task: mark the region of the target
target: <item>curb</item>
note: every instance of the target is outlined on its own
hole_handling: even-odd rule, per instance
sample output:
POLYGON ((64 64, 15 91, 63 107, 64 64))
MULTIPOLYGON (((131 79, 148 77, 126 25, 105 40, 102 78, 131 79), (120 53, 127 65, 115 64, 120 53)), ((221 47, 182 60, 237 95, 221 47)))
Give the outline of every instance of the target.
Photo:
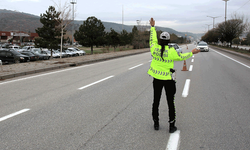
POLYGON ((88 64, 98 62, 105 61, 107 60, 119 58, 129 56, 145 53, 150 51, 146 50, 148 51, 144 50, 146 51, 135 52, 135 53, 124 54, 116 56, 112 56, 104 58, 94 59, 95 60, 90 60, 79 62, 69 63, 65 65, 66 64, 64 64, 57 66, 53 66, 46 68, 39 69, 28 71, 21 72, 15 73, 4 75, 0 75, 0 81, 2 80, 18 77, 32 74, 39 73, 43 72, 48 71, 59 69, 78 66, 85 64, 88 64))
POLYGON ((250 61, 250 56, 246 55, 236 52, 228 50, 221 48, 216 47, 209 45, 210 47, 215 49, 222 50, 222 51, 236 55, 246 59, 249 59, 250 61))

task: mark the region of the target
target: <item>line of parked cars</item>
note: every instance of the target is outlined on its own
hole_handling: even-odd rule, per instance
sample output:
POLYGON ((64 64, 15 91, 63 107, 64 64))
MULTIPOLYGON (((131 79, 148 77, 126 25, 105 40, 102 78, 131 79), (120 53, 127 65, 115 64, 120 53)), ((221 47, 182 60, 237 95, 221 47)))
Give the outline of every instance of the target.
POLYGON ((20 49, 19 46, 13 45, 10 46, 6 48, 1 48, 0 46, 0 59, 4 64, 7 63, 11 63, 9 62, 15 63, 24 62, 42 60, 47 60, 51 58, 51 53, 52 51, 52 57, 54 58, 58 58, 63 57, 61 58, 69 57, 82 56, 86 54, 85 51, 81 50, 77 48, 71 47, 73 48, 67 48, 66 50, 64 47, 61 54, 60 49, 59 50, 55 50, 49 51, 51 50, 46 49, 36 48, 33 46, 24 46, 24 47, 20 49))

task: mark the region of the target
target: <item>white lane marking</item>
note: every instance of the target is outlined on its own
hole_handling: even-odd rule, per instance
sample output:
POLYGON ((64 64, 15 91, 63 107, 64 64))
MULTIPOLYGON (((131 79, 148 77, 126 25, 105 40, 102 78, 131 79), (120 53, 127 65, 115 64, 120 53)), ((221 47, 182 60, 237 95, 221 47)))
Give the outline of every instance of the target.
POLYGON ((190 65, 189 70, 190 71, 192 71, 193 67, 193 65, 190 65))
POLYGON ((190 84, 191 79, 190 81, 190 79, 186 79, 186 80, 182 94, 182 97, 187 97, 188 95, 190 84))
POLYGON ((236 60, 230 57, 219 52, 215 50, 212 50, 219 54, 234 61, 250 69, 250 66, 247 65, 236 60))
POLYGON ((144 64, 139 64, 139 65, 129 68, 129 70, 136 68, 144 64))
POLYGON ((34 78, 48 75, 62 72, 76 69, 86 67, 93 65, 95 64, 91 64, 89 65, 81 66, 68 69, 60 70, 61 71, 56 71, 48 73, 46 73, 42 74, 29 77, 19 79, 3 82, 1 82, 0 85, 1 85, 14 82, 25 80, 34 78))
POLYGON ((191 62, 194 62, 194 59, 192 59, 191 62))
POLYGON ((173 133, 171 133, 169 139, 168 144, 166 148, 166 150, 177 150, 179 145, 180 134, 180 130, 178 130, 173 133))
POLYGON ((152 60, 151 60, 147 62, 152 62, 152 60))
POLYGON ((87 85, 77 89, 81 90, 85 88, 89 87, 95 84, 99 83, 108 79, 114 77, 113 75, 108 77, 97 81, 87 85))
POLYGON ((17 112, 11 114, 3 117, 1 119, 0 117, 0 122, 15 116, 21 114, 30 110, 31 109, 25 109, 21 110, 17 112))
POLYGON ((194 58, 194 54, 192 57, 194 58))

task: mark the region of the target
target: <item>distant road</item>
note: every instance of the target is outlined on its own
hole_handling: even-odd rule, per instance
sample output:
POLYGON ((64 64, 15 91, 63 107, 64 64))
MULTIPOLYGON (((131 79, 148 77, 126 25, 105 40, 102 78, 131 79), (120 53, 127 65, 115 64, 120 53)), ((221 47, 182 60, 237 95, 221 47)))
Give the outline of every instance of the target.
MULTIPOLYGON (((42 73, 29 78, 25 77, 6 80, 0 82, 0 149, 13 149, 17 150, 30 149, 47 149, 98 150, 102 149, 113 150, 157 150, 166 150, 167 146, 173 142, 168 140, 171 136, 168 132, 168 110, 164 91, 162 96, 160 108, 160 130, 155 132, 151 115, 153 94, 152 79, 147 73, 151 62, 150 52, 142 54, 71 68, 49 73, 42 73)), ((177 70, 177 90, 175 101, 177 112, 177 122, 180 138, 174 140, 179 140, 179 150, 213 149, 220 150, 232 149, 249 150, 250 144, 250 91, 250 61, 233 55, 210 48, 210 52, 202 52, 187 60, 187 67, 189 71, 183 71, 183 61, 174 63, 177 70), (184 87, 187 80, 189 84, 184 91, 184 87)), ((184 52, 190 51, 196 46, 189 44, 187 50, 186 46, 182 46, 184 52)))

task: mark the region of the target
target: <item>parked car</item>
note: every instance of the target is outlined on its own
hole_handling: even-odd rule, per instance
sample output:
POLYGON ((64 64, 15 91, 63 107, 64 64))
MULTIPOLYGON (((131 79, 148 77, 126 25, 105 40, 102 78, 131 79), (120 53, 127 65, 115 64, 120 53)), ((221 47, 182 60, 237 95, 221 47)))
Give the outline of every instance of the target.
POLYGON ((76 55, 74 56, 79 56, 83 54, 79 53, 78 52, 78 51, 72 48, 68 48, 67 50, 74 54, 76 55))
MULTIPOLYGON (((51 57, 51 51, 47 50, 48 49, 44 49, 40 52, 43 52, 41 53, 51 57)), ((61 55, 54 53, 56 52, 52 52, 52 57, 55 58, 59 58, 60 56, 61 55)))
POLYGON ((30 61, 34 61, 39 60, 39 57, 33 54, 32 52, 28 51, 22 51, 21 54, 26 55, 30 57, 30 61))
POLYGON ((29 50, 36 47, 33 46, 24 46, 24 47, 16 51, 20 52, 29 50))
POLYGON ((50 56, 43 54, 42 53, 40 48, 33 48, 29 50, 31 51, 29 52, 31 52, 35 55, 39 57, 40 60, 47 60, 51 57, 50 56))
POLYGON ((169 47, 174 47, 177 52, 182 53, 182 49, 178 44, 174 43, 169 43, 169 45, 168 43, 169 47))
POLYGON ((86 54, 86 52, 77 48, 68 48, 68 50, 72 50, 78 53, 80 57, 81 56, 82 56, 86 54))
POLYGON ((60 56, 59 57, 62 55, 62 58, 69 57, 66 53, 62 51, 62 54, 61 54, 60 50, 54 50, 52 51, 56 53, 60 56))
POLYGON ((81 50, 75 47, 72 49, 74 49, 83 55, 87 54, 86 53, 84 50, 81 50))
POLYGON ((7 48, 9 49, 13 49, 17 51, 20 50, 20 46, 16 45, 8 45, 7 48))
POLYGON ((69 50, 64 50, 64 52, 69 56, 67 57, 71 57, 76 56, 76 53, 74 53, 69 50))
POLYGON ((208 53, 209 49, 208 44, 205 42, 200 42, 198 43, 196 48, 200 50, 201 51, 207 51, 208 53))
POLYGON ((26 55, 24 55, 18 52, 13 49, 2 49, 0 52, 0 61, 1 59, 3 63, 7 63, 11 62, 16 63, 22 62, 26 62, 30 60, 30 57, 26 55))

